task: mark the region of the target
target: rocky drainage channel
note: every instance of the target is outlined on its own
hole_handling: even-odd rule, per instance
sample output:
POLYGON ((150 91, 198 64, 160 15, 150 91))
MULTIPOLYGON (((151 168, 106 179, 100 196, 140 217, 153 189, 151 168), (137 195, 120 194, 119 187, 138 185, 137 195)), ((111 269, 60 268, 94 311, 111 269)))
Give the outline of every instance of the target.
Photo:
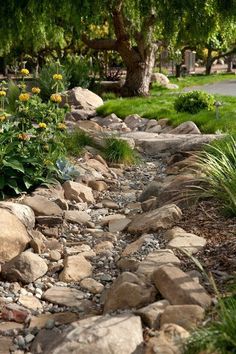
MULTIPOLYGON (((197 172, 192 170, 191 157, 187 152, 179 152, 187 141, 192 144, 193 140, 184 138, 187 134, 175 137, 181 144, 181 149, 175 145, 175 149, 168 150, 166 141, 162 137, 162 159, 146 157, 140 165, 132 167, 118 165, 108 166, 101 156, 87 153, 79 165, 81 176, 77 182, 67 182, 49 189, 39 188, 31 195, 0 203, 0 248, 1 273, 0 292, 1 296, 0 353, 38 353, 53 354, 64 353, 126 353, 181 353, 181 343, 189 336, 189 332, 203 321, 206 309, 211 305, 212 299, 193 274, 181 270, 181 262, 177 255, 181 248, 193 255, 205 246, 206 240, 175 226, 181 218, 184 204, 176 199, 176 191, 181 191, 192 179, 197 172)), ((148 139, 137 137, 140 132, 132 132, 124 138, 131 139, 142 150, 148 139)), ((206 137, 198 134, 198 146, 201 139, 205 143, 206 137)), ((95 122, 87 121, 90 128, 95 122)), ((80 124, 86 126, 86 121, 80 124)))

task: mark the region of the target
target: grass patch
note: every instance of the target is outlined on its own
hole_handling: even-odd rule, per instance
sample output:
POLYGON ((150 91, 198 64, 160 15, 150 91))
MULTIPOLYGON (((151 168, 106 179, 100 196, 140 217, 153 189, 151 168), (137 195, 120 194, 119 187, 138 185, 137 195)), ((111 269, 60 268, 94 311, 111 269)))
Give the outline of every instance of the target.
POLYGON ((170 90, 156 85, 152 88, 150 97, 124 98, 112 99, 108 101, 102 106, 97 109, 97 114, 104 116, 114 113, 120 118, 124 118, 131 114, 138 114, 142 117, 153 119, 169 118, 173 126, 176 126, 186 121, 190 120, 196 123, 196 124, 203 133, 214 133, 218 131, 230 133, 236 131, 236 97, 231 96, 215 95, 214 96, 216 100, 222 102, 223 106, 220 109, 220 119, 217 120, 215 111, 202 110, 195 115, 184 112, 176 112, 174 108, 174 103, 183 88, 198 85, 213 83, 235 78, 235 74, 219 74, 210 76, 198 75, 188 76, 179 80, 174 78, 170 81, 179 85, 179 90, 170 90))
POLYGON ((184 353, 187 354, 198 354, 204 350, 204 353, 213 354, 213 353, 224 354, 236 353, 236 296, 224 299, 219 300, 219 305, 217 310, 216 317, 207 327, 204 327, 195 331, 190 338, 187 343, 184 353))
POLYGON ((104 157, 108 162, 113 163, 121 163, 126 165, 130 165, 135 164, 138 162, 138 156, 136 152, 131 148, 127 141, 113 137, 109 137, 105 139, 105 146, 103 152, 104 157))
POLYGON ((87 133, 82 130, 78 129, 76 129, 70 132, 69 133, 68 131, 63 141, 67 152, 70 156, 74 156, 75 157, 79 155, 83 152, 83 148, 86 146, 93 146, 94 144, 93 140, 87 133))

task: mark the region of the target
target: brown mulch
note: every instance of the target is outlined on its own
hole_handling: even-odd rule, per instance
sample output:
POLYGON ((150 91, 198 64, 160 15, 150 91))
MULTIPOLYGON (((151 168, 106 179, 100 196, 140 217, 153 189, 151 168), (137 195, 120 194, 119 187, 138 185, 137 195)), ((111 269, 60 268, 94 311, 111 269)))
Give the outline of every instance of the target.
MULTIPOLYGON (((219 205, 213 201, 201 201, 196 207, 183 210, 183 218, 177 225, 187 231, 206 238, 207 243, 203 250, 197 253, 195 256, 200 262, 206 271, 211 273, 220 289, 229 290, 231 282, 236 290, 236 217, 232 218, 226 218, 220 211, 219 205), (228 283, 229 287, 226 286, 228 283)), ((193 261, 184 255, 181 255, 185 263, 188 268, 197 269, 197 268, 193 261)))

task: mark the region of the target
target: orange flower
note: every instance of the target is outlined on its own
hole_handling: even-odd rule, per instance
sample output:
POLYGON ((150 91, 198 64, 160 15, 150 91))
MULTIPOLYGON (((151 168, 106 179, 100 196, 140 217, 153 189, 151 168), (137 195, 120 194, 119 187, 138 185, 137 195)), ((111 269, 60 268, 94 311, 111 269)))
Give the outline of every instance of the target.
POLYGON ((27 93, 21 93, 19 96, 19 100, 23 102, 25 102, 29 100, 30 99, 30 95, 27 93))

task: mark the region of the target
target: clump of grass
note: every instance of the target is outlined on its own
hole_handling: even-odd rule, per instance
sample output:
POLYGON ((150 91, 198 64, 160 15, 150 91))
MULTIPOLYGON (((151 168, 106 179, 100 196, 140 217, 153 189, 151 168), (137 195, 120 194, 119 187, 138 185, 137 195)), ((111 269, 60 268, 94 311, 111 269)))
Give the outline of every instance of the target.
POLYGON ((116 99, 117 97, 115 93, 113 92, 103 92, 101 96, 104 101, 113 100, 111 99, 116 99))
POLYGON ((199 189, 201 197, 212 197, 219 201, 224 213, 229 216, 236 216, 236 141, 233 136, 215 144, 211 145, 208 145, 207 149, 200 154, 198 158, 197 164, 203 173, 202 181, 204 182, 204 186, 199 189))
POLYGON ((109 137, 105 139, 105 144, 103 152, 104 156, 104 157, 108 162, 113 163, 121 163, 126 165, 130 165, 135 164, 138 162, 138 157, 137 153, 133 150, 127 141, 113 137, 109 137))
POLYGON ((20 90, 18 86, 11 80, 10 80, 8 84, 8 99, 7 110, 11 113, 15 113, 17 108, 17 101, 20 94, 20 90))
POLYGON ((68 154, 71 156, 77 156, 82 154, 84 146, 93 146, 94 144, 92 137, 90 136, 84 131, 80 129, 76 129, 70 132, 67 132, 66 136, 64 139, 64 144, 68 154))
POLYGON ((229 354, 236 353, 236 296, 232 297, 228 298, 219 300, 219 305, 217 309, 216 318, 207 326, 199 329, 194 332, 189 339, 186 344, 184 354, 198 354, 203 351, 210 354, 216 353, 221 354, 229 354))

